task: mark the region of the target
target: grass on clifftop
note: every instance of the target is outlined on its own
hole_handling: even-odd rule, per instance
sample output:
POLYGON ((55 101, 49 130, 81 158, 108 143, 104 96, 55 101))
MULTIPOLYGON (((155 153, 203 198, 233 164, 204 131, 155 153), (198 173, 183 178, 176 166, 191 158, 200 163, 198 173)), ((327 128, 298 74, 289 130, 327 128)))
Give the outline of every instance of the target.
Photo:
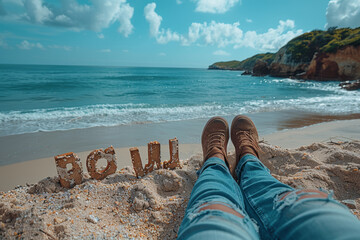
POLYGON ((212 65, 213 66, 223 69, 236 70, 247 70, 252 71, 253 68, 257 60, 260 60, 268 62, 269 64, 274 60, 275 54, 273 53, 266 53, 264 54, 258 54, 246 59, 242 61, 238 61, 234 60, 235 61, 221 62, 217 62, 212 65))
POLYGON ((284 48, 287 48, 286 53, 291 54, 292 58, 295 62, 310 62, 315 52, 333 53, 345 46, 360 46, 360 28, 353 29, 347 28, 336 29, 331 27, 328 31, 317 30, 307 33, 295 38, 286 44, 284 48))
POLYGON ((237 68, 241 62, 240 61, 232 60, 234 61, 222 62, 217 62, 212 65, 214 65, 219 68, 226 69, 237 69, 237 68))

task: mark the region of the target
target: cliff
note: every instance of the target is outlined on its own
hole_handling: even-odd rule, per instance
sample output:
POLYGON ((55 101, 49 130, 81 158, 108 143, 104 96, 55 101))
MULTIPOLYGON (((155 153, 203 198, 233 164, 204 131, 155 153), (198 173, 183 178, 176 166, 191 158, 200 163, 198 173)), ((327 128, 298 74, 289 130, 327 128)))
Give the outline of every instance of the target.
POLYGON ((316 53, 310 63, 306 73, 304 76, 305 79, 324 80, 351 80, 360 79, 360 46, 356 47, 348 46, 344 48, 339 50, 335 53, 316 53))
POLYGON ((352 80, 360 77, 360 28, 354 29, 345 28, 339 29, 332 28, 327 31, 316 30, 302 35, 290 41, 275 54, 274 60, 269 67, 271 76, 280 77, 293 77, 305 79, 322 80, 352 80))
MULTIPOLYGON (((351 80, 360 78, 360 28, 353 29, 347 28, 337 29, 331 28, 327 31, 316 30, 301 35, 291 40, 276 53, 259 54, 240 62, 236 61, 232 61, 234 70, 248 70, 253 71, 253 75, 258 76, 268 75, 276 77, 289 77, 305 79, 322 80, 351 80)), ((219 67, 216 69, 222 69, 222 66, 227 66, 228 62, 222 62, 222 65, 213 64, 209 68, 214 65, 219 67)))
POLYGON ((274 60, 275 54, 273 53, 266 53, 264 54, 258 54, 246 59, 242 61, 236 61, 236 60, 225 62, 217 62, 211 65, 210 65, 208 69, 219 70, 231 70, 248 71, 252 71, 257 61, 263 61, 269 64, 274 60))
POLYGON ((223 62, 217 62, 209 66, 208 69, 215 70, 240 70, 238 66, 242 62, 234 60, 233 61, 223 62))

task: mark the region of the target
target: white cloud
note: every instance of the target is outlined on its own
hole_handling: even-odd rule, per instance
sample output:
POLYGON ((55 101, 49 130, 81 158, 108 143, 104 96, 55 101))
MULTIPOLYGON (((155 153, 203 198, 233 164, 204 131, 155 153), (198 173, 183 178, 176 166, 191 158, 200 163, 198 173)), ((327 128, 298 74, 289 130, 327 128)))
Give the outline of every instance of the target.
POLYGON ((165 30, 164 28, 160 29, 160 26, 162 21, 162 17, 155 12, 156 5, 157 4, 153 2, 146 5, 145 9, 144 7, 144 12, 145 18, 148 22, 150 27, 150 34, 151 36, 156 38, 157 42, 163 44, 167 43, 171 41, 178 41, 180 40, 180 36, 177 32, 173 32, 169 29, 165 30))
POLYGON ((236 4, 241 1, 239 0, 195 0, 196 2, 196 11, 200 12, 215 13, 225 13, 236 4))
POLYGON ((27 14, 27 18, 32 22, 38 23, 42 23, 45 21, 50 20, 50 19, 53 15, 53 13, 47 7, 43 5, 42 0, 25 0, 24 2, 24 6, 26 10, 27 14))
POLYGON ((93 0, 85 1, 85 3, 79 3, 79 0, 62 0, 60 5, 56 5, 47 3, 42 0, 24 0, 25 15, 22 19, 34 23, 61 27, 79 30, 90 30, 98 32, 116 22, 119 23, 118 31, 126 37, 132 33, 133 29, 131 22, 134 10, 125 0, 93 0))
POLYGON ((111 51, 111 49, 103 49, 101 50, 100 51, 100 52, 105 53, 110 53, 111 51))
POLYGON ((166 53, 162 52, 161 52, 157 55, 162 56, 166 56, 166 53))
POLYGON ((41 43, 31 43, 26 40, 25 40, 19 44, 18 47, 23 50, 29 50, 35 48, 37 48, 43 50, 45 49, 41 43))
POLYGON ((105 36, 101 33, 100 33, 96 35, 98 36, 97 37, 100 39, 104 39, 105 36))
POLYGON ((150 28, 150 35, 154 37, 158 34, 162 19, 162 17, 158 15, 155 11, 156 5, 156 3, 148 3, 144 9, 145 19, 149 22, 150 28))
POLYGON ((118 20, 120 23, 120 27, 119 25, 118 31, 127 37, 131 34, 133 30, 133 26, 131 23, 131 19, 133 15, 135 9, 128 4, 124 4, 123 7, 120 8, 119 12, 119 16, 118 20))
POLYGON ((181 3, 182 5, 182 0, 176 0, 176 3, 180 5, 181 3))
POLYGON ((247 24, 248 23, 252 23, 254 21, 251 19, 246 19, 247 24))
POLYGON ((188 31, 188 36, 182 38, 182 45, 189 45, 192 43, 199 41, 203 42, 207 45, 216 45, 219 47, 224 47, 228 45, 235 44, 241 44, 242 40, 243 32, 239 27, 240 24, 237 22, 232 24, 218 23, 213 21, 209 24, 205 22, 201 24, 202 23, 192 23, 188 31))
POLYGON ((67 51, 71 51, 72 49, 73 48, 69 46, 59 45, 49 45, 48 48, 55 49, 59 49, 67 51))
POLYGON ((213 55, 222 56, 227 56, 231 55, 227 52, 223 50, 218 50, 214 52, 213 51, 213 55))
POLYGON ((125 49, 121 51, 124 53, 128 53, 130 51, 126 49, 125 49))
POLYGON ((326 15, 327 21, 326 28, 331 27, 337 26, 340 27, 350 27, 354 28, 360 26, 360 0, 330 0, 329 4, 328 5, 326 15))
POLYGON ((303 33, 303 30, 294 30, 295 24, 293 20, 287 20, 285 21, 279 21, 279 24, 276 29, 271 28, 265 33, 259 34, 254 31, 250 31, 246 32, 243 39, 241 44, 235 45, 235 48, 242 47, 249 47, 257 49, 263 51, 276 51, 284 45, 289 41, 295 37, 303 33))
POLYGON ((236 22, 232 24, 224 23, 219 23, 214 21, 201 23, 193 23, 189 26, 187 35, 182 35, 174 32, 170 29, 164 30, 161 26, 163 18, 155 12, 156 4, 154 3, 150 3, 145 7, 144 12, 146 20, 149 22, 150 28, 150 35, 156 39, 158 43, 164 44, 173 41, 180 41, 182 45, 188 46, 192 44, 209 45, 213 45, 220 47, 233 46, 234 48, 245 47, 249 47, 264 51, 276 51, 293 38, 303 33, 303 29, 295 30, 295 23, 293 20, 279 21, 277 28, 269 28, 267 32, 263 33, 258 33, 254 31, 249 31, 245 33, 243 31, 240 27, 240 23, 236 22))

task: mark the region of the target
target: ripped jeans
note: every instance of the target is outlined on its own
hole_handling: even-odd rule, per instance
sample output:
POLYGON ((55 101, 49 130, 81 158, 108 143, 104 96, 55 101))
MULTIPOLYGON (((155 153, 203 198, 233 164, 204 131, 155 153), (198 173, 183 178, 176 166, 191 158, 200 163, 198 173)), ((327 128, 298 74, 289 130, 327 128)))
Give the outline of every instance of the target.
POLYGON ((199 177, 192 191, 183 221, 178 231, 178 239, 196 239, 200 240, 221 239, 292 239, 360 239, 360 221, 343 205, 334 200, 330 194, 316 190, 296 190, 287 185, 282 183, 270 175, 269 171, 254 155, 246 154, 239 162, 236 168, 236 173, 239 180, 236 182, 231 175, 225 162, 215 157, 208 159, 198 173, 199 177))

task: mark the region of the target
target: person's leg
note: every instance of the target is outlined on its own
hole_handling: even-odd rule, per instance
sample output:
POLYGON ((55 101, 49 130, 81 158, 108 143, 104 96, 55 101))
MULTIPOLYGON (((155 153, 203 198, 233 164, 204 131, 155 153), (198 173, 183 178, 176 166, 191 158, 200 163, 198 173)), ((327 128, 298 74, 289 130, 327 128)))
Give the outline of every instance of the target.
POLYGON ((229 136, 229 130, 226 121, 221 118, 211 118, 208 122, 204 129, 202 140, 204 156, 205 161, 202 167, 198 172, 199 177, 193 188, 183 221, 179 229, 178 235, 178 239, 204 239, 208 240, 213 239, 258 239, 258 234, 253 223, 244 210, 244 205, 240 190, 236 182, 233 178, 226 163, 226 147, 229 136))
POLYGON ((260 161, 258 157, 259 148, 257 144, 258 139, 256 129, 251 120, 243 116, 238 116, 233 122, 231 131, 232 135, 232 140, 236 148, 237 155, 240 159, 235 170, 239 185, 244 198, 245 208, 249 215, 257 221, 262 239, 359 239, 360 233, 360 221, 344 206, 333 199, 330 194, 316 190, 296 190, 272 177, 268 170, 260 161))

